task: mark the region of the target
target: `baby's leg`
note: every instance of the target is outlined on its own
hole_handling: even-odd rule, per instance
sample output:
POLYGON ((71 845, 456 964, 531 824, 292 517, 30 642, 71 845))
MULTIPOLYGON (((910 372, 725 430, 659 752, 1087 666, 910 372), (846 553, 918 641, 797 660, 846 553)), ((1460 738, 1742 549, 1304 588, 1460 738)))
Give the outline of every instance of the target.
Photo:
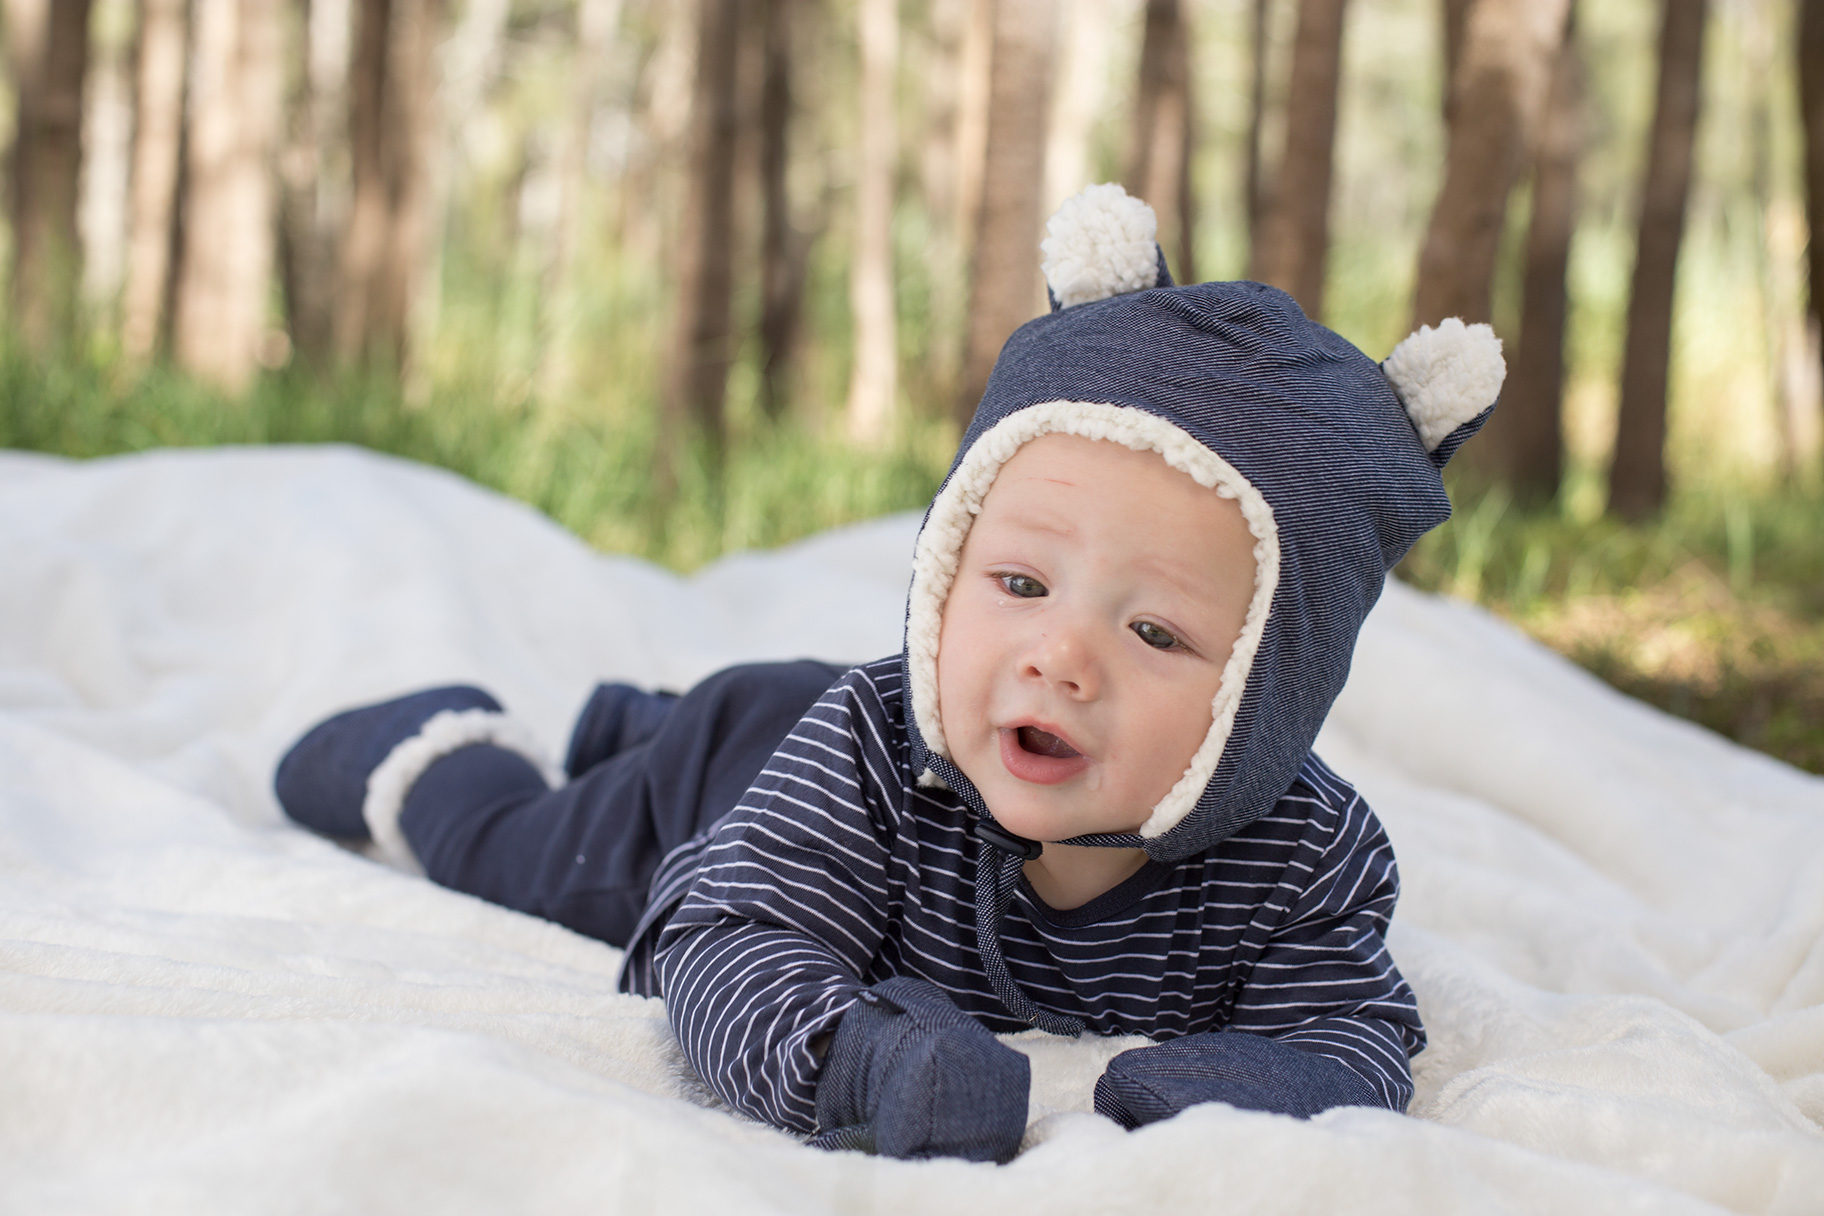
POLYGON ((401 808, 399 827, 413 853, 433 881, 551 920, 618 946, 626 943, 643 911, 651 876, 667 852, 702 832, 733 807, 786 735, 844 668, 802 661, 737 667, 712 675, 675 702, 651 736, 600 761, 564 787, 552 791, 534 766, 518 753, 492 745, 467 746, 432 763, 414 783, 401 808))
POLYGON ((564 773, 571 778, 578 777, 602 761, 650 738, 664 722, 679 698, 677 693, 644 691, 628 684, 602 683, 595 688, 577 717, 564 763, 564 773))

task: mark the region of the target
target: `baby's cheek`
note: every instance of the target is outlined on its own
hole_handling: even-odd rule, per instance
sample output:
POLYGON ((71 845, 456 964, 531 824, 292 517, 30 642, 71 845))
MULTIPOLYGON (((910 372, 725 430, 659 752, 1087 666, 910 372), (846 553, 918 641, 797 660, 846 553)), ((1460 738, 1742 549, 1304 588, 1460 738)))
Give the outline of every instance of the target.
POLYGON ((1163 798, 1185 774, 1208 733, 1210 716, 1206 707, 1199 716, 1194 709, 1175 717, 1175 721, 1158 723, 1147 737, 1150 744, 1147 766, 1149 770, 1147 812, 1163 798))

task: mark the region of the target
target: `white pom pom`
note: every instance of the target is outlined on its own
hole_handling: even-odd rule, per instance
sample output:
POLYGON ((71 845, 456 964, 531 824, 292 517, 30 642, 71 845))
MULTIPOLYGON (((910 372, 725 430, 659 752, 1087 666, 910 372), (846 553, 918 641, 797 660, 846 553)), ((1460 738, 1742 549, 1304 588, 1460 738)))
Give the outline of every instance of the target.
POLYGON ((1153 288, 1157 281, 1156 216, 1148 204, 1129 196, 1119 184, 1091 185, 1065 201, 1047 223, 1047 236, 1040 245, 1045 257, 1042 270, 1053 293, 1063 307, 1092 302, 1119 294, 1153 288))
POLYGON ((1442 320, 1437 327, 1423 326, 1400 343, 1382 364, 1384 372, 1412 420, 1428 453, 1435 450, 1449 434, 1495 403, 1506 374, 1500 342, 1488 324, 1467 325, 1455 317, 1442 320))

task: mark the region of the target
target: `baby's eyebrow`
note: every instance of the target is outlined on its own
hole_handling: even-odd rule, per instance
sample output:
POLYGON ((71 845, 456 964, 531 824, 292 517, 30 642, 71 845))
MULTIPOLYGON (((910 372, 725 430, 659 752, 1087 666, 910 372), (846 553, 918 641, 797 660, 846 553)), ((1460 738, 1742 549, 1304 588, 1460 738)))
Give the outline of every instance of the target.
POLYGON ((1211 598, 1211 592, 1220 590, 1224 581, 1220 576, 1212 578, 1213 572, 1207 568, 1167 558, 1162 560, 1137 557, 1135 561, 1142 570, 1166 583, 1176 591, 1200 602, 1211 598))
POLYGON ((1006 518, 999 521, 1002 526, 1017 532, 1038 532, 1064 537, 1073 537, 1079 530, 1078 526, 1066 516, 1049 512, 1015 518, 1006 518))

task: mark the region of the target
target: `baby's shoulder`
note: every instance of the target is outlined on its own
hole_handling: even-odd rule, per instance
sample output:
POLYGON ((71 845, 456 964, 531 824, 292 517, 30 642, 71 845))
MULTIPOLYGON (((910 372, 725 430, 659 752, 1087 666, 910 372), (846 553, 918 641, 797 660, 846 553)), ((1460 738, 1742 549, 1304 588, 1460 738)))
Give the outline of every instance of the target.
POLYGON ((866 716, 901 731, 904 727, 904 682, 902 661, 899 656, 888 656, 880 659, 855 665, 841 675, 825 695, 824 700, 838 700, 860 708, 866 716))
MULTIPOLYGON (((835 780, 851 786, 858 781, 871 813, 890 829, 909 808, 905 805, 917 786, 911 769, 910 738, 906 725, 903 669, 898 655, 852 666, 836 680, 807 714, 797 734, 820 736, 800 746, 816 745, 819 776, 811 775, 812 780, 835 780), (842 752, 841 772, 830 771, 830 752, 842 752)), ((787 750, 796 740, 787 739, 787 750)))
POLYGON ((1354 785, 1336 773, 1314 752, 1308 752, 1293 784, 1281 801, 1296 797, 1302 804, 1322 808, 1330 814, 1344 816, 1359 808, 1360 812, 1372 814, 1354 785))
POLYGON ((1386 838, 1378 817, 1353 784, 1341 777, 1314 753, 1308 753, 1293 783, 1267 813, 1237 833, 1237 837, 1327 851, 1342 843, 1350 847, 1380 843, 1386 838))

